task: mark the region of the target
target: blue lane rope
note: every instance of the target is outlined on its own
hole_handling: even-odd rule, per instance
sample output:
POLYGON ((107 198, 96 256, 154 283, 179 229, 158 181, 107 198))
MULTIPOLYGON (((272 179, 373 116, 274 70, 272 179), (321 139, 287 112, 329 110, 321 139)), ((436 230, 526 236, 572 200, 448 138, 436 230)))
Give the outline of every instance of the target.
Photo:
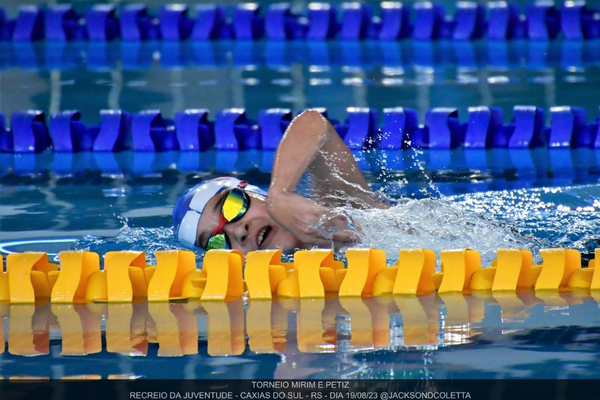
MULTIPOLYGON (((291 109, 262 109, 256 119, 250 118, 242 108, 217 110, 213 120, 209 118, 209 111, 205 109, 190 109, 176 112, 173 119, 164 118, 160 110, 145 110, 134 114, 121 110, 104 110, 100 112, 100 125, 87 126, 81 122, 81 113, 77 111, 63 111, 52 115, 47 119, 44 111, 34 110, 12 113, 9 128, 5 128, 5 117, 0 113, 0 153, 38 153, 48 150, 59 153, 131 151, 141 153, 156 153, 172 151, 199 152, 214 149, 220 151, 275 150, 293 116, 291 109)), ((494 107, 469 107, 467 119, 460 120, 458 108, 433 108, 427 111, 423 121, 419 123, 417 110, 401 107, 383 108, 381 125, 378 109, 348 107, 346 119, 342 121, 329 117, 326 109, 318 109, 332 123, 351 150, 371 149, 396 150, 411 148, 424 149, 472 149, 600 148, 600 128, 598 119, 588 122, 584 108, 567 106, 550 108, 550 126, 546 125, 545 110, 539 107, 515 105, 511 122, 505 123, 502 109, 494 107)))
POLYGON ((140 41, 152 40, 175 41, 189 40, 198 41, 226 39, 245 40, 307 40, 314 41, 334 39, 347 40, 375 39, 380 40, 400 40, 406 38, 421 40, 470 40, 486 37, 492 40, 507 40, 518 38, 537 40, 551 40, 557 38, 573 40, 586 40, 600 37, 600 23, 599 12, 582 1, 567 1, 560 5, 545 0, 526 4, 523 11, 513 2, 490 2, 485 5, 467 1, 457 1, 455 15, 448 15, 441 4, 422 1, 410 6, 388 1, 380 3, 378 10, 367 4, 350 1, 337 6, 326 3, 309 3, 305 14, 300 14, 289 3, 278 3, 262 7, 256 3, 242 3, 230 8, 209 4, 197 5, 192 12, 189 6, 181 4, 170 4, 161 7, 156 15, 152 15, 144 4, 129 4, 119 9, 114 4, 99 4, 91 6, 83 15, 78 14, 70 4, 51 5, 46 7, 21 6, 15 20, 7 19, 5 11, 0 8, 0 40, 23 42, 40 40, 59 41, 85 40, 96 41, 109 41, 113 40, 140 41))

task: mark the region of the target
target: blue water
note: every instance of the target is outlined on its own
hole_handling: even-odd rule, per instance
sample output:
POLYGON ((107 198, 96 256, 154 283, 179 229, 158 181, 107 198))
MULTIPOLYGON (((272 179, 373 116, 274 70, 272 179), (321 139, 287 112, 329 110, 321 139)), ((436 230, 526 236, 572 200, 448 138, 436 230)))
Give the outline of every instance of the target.
MULTIPOLYGON (((549 294, 527 292, 514 295, 423 296, 417 299, 379 298, 351 301, 280 301, 261 305, 243 301, 215 305, 202 303, 62 306, 46 304, 23 306, 0 304, 0 377, 25 376, 60 378, 64 376, 227 379, 233 376, 243 378, 599 378, 597 345, 600 334, 598 296, 590 292, 549 294)), ((101 109, 145 110, 159 108, 167 119, 185 108, 207 108, 213 113, 224 108, 243 107, 254 120, 261 109, 283 107, 297 112, 309 107, 325 107, 333 119, 344 120, 347 107, 371 107, 381 112, 385 107, 400 106, 417 109, 422 123, 425 112, 434 107, 456 107, 463 122, 470 106, 487 105, 502 108, 505 123, 511 120, 514 105, 535 105, 547 110, 558 105, 582 106, 590 123, 598 116, 600 41, 554 41, 394 43, 361 42, 293 43, 253 42, 106 44, 99 43, 33 44, 0 43, 0 112, 8 116, 17 110, 38 109, 49 113, 78 108, 86 125, 98 124, 101 109)), ((487 266, 499 246, 531 248, 538 263, 540 248, 562 246, 592 253, 598 243, 600 195, 600 152, 589 150, 378 151, 354 153, 371 187, 403 203, 385 212, 354 212, 364 225, 364 246, 383 248, 392 263, 401 247, 428 247, 437 251, 461 246, 479 250, 487 266), (416 234, 406 234, 408 225, 416 234)), ((235 153, 210 151, 202 153, 118 154, 0 154, 0 253, 46 251, 53 260, 61 249, 88 249, 102 254, 112 250, 145 250, 150 264, 154 251, 180 247, 171 233, 171 210, 180 193, 199 181, 227 173, 267 188, 274 153, 254 151, 235 153)), ((20 2, 6 1, 1 4, 13 19, 20 2)), ((79 1, 75 8, 84 10, 88 3, 79 1)))

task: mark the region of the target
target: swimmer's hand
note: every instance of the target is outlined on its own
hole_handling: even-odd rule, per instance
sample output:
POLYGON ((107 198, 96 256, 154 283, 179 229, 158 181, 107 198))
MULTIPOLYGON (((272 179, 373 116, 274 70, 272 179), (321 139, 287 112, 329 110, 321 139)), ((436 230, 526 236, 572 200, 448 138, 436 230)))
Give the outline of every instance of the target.
POLYGON ((328 209, 319 205, 313 201, 293 193, 287 193, 282 190, 269 190, 267 198, 267 207, 270 217, 286 229, 304 244, 323 247, 344 247, 360 241, 360 236, 358 231, 354 226, 349 218, 343 214, 331 215, 328 209))

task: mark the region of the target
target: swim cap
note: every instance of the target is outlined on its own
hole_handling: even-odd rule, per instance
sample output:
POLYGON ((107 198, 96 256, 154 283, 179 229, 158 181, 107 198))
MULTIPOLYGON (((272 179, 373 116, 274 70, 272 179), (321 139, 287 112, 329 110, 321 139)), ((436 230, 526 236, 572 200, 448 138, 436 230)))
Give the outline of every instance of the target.
MULTIPOLYGON (((225 190, 237 187, 241 180, 231 177, 221 177, 202 182, 187 190, 179 199, 175 205, 173 211, 174 235, 181 241, 189 245, 198 246, 196 242, 197 236, 197 228, 199 220, 206 205, 212 197, 225 190)), ((244 190, 266 196, 266 192, 258 187, 251 185, 247 185, 244 190)))

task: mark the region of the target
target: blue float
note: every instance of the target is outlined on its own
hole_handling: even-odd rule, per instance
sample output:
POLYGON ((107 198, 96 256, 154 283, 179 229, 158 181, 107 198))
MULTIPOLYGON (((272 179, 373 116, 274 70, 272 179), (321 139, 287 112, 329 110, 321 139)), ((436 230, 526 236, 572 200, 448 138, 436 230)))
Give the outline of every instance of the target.
POLYGON ((381 136, 379 148, 387 150, 398 150, 412 146, 417 147, 423 147, 423 143, 410 143, 410 138, 412 133, 418 126, 418 116, 416 110, 408 108, 397 107, 385 108, 383 111, 384 118, 383 125, 381 129, 381 136))
POLYGON ((325 40, 334 38, 338 31, 337 11, 333 6, 327 3, 309 3, 308 8, 309 28, 306 37, 309 40, 325 40))
POLYGON ((352 150, 360 150, 366 148, 374 147, 378 138, 376 137, 378 116, 376 110, 368 108, 363 108, 351 107, 346 110, 348 115, 342 127, 339 127, 340 134, 348 148, 352 150))
POLYGON ((414 8, 415 16, 413 34, 413 39, 420 40, 434 40, 440 37, 441 30, 445 17, 445 11, 441 5, 428 2, 419 2, 414 4, 414 8))
POLYGON ((514 3, 502 1, 495 1, 488 3, 489 13, 489 20, 487 32, 488 39, 495 40, 509 40, 519 36, 518 32, 518 28, 520 25, 520 19, 518 7, 514 3))
POLYGON ((600 119, 596 119, 595 121, 591 123, 586 125, 580 130, 578 135, 576 136, 574 146, 577 148, 590 148, 594 149, 600 147, 600 139, 599 135, 600 131, 600 119))
POLYGON ((52 143, 46 124, 44 112, 36 110, 31 110, 26 112, 16 112, 11 115, 12 145, 14 153, 39 153, 49 148, 52 143))
POLYGON ((431 109, 426 113, 425 120, 425 125, 428 129, 428 144, 430 149, 454 149, 460 146, 464 140, 464 131, 466 127, 462 125, 458 119, 458 110, 454 108, 445 108, 441 107, 431 109))
POLYGON ((372 7, 367 4, 363 4, 356 2, 342 3, 342 19, 339 34, 339 39, 344 40, 359 40, 367 37, 371 26, 371 20, 373 16, 372 7))
POLYGON ((501 108, 482 106, 480 107, 470 107, 469 110, 468 126, 465 134, 464 145, 464 149, 482 149, 494 147, 506 147, 506 141, 503 136, 502 130, 503 116, 501 108))
POLYGON ((119 23, 116 16, 116 6, 109 4, 99 4, 91 6, 86 14, 87 28, 87 35, 90 40, 99 41, 110 41, 116 39, 120 36, 119 27, 119 23))
POLYGON ((397 40, 405 38, 411 33, 411 29, 409 15, 409 9, 401 3, 391 2, 385 2, 381 4, 381 22, 378 37, 381 40, 397 40))
POLYGON ((151 152, 157 152, 179 150, 179 146, 174 126, 172 121, 163 118, 159 110, 145 110, 134 116, 132 122, 132 147, 134 151, 151 152))
POLYGON ((4 114, 0 112, 0 153, 13 153, 14 149, 12 137, 12 132, 6 128, 6 120, 4 114))
POLYGON ((588 129, 591 131, 591 135, 594 139, 592 147, 596 148, 600 148, 600 119, 598 119, 596 123, 594 123, 590 124, 588 129))
POLYGON ((176 113, 174 118, 177 137, 181 151, 206 151, 214 145, 214 124, 208 121, 208 110, 202 109, 196 110, 187 110, 176 113))
POLYGON ((595 11, 588 8, 585 2, 581 1, 567 1, 562 5, 560 18, 561 30, 565 38, 571 40, 579 40, 597 38, 600 33, 600 20, 594 17, 595 11))
POLYGON ((285 131, 290 123, 292 114, 290 109, 267 109, 259 111, 259 125, 261 129, 262 147, 263 150, 275 150, 278 146, 285 131))
POLYGON ((534 106, 515 106, 513 119, 514 129, 508 142, 508 148, 534 148, 543 146, 546 142, 545 137, 544 113, 542 109, 534 106))
POLYGON ((296 38, 295 36, 296 30, 295 28, 297 24, 297 17, 291 13, 290 4, 284 3, 276 3, 268 6, 265 15, 265 30, 267 38, 273 40, 288 40, 296 38))
POLYGON ((120 18, 120 28, 122 41, 144 41, 159 38, 157 27, 153 24, 151 16, 148 13, 146 5, 142 4, 128 4, 122 8, 120 18))
POLYGON ((170 4, 161 7, 159 13, 159 25, 162 39, 176 41, 186 40, 190 37, 193 26, 193 22, 188 17, 188 7, 180 4, 170 4))
POLYGON ((569 148, 573 145, 577 144, 577 138, 586 124, 586 115, 584 109, 576 107, 552 107, 550 111, 551 115, 551 124, 548 145, 551 148, 569 148))
POLYGON ((455 25, 452 37, 455 40, 471 40, 480 38, 484 35, 486 26, 485 15, 485 10, 482 5, 474 2, 461 1, 457 3, 457 9, 455 17, 455 25))
POLYGON ((85 39, 85 31, 80 23, 81 18, 74 11, 71 5, 65 4, 55 5, 47 7, 45 14, 45 36, 46 40, 55 41, 63 41, 80 40, 85 39))
POLYGON ((257 39, 262 37, 264 33, 264 20, 260 15, 260 6, 255 3, 241 3, 233 10, 232 23, 234 35, 236 39, 249 40, 257 39))
POLYGON ((73 152, 88 151, 92 150, 95 137, 92 134, 80 120, 81 116, 80 112, 76 111, 64 111, 51 115, 49 122, 49 130, 53 144, 53 148, 55 152, 73 152))
POLYGON ((196 6, 196 12, 197 14, 191 35, 191 40, 204 40, 229 39, 233 37, 231 27, 227 24, 225 14, 223 7, 214 5, 207 4, 196 6))
POLYGON ((41 40, 44 38, 44 11, 39 7, 31 5, 24 5, 19 7, 19 12, 14 26, 14 30, 12 34, 12 40, 16 42, 23 42, 41 40))
POLYGON ((527 33, 529 39, 540 40, 547 40, 554 39, 560 30, 560 14, 554 5, 554 2, 550 0, 538 0, 533 3, 526 6, 527 24, 527 33))
POLYGON ((7 40, 11 38, 14 28, 14 21, 8 21, 6 18, 6 13, 4 9, 0 7, 0 40, 7 40))
POLYGON ((131 135, 131 117, 129 113, 119 110, 101 110, 101 123, 92 149, 97 152, 117 152, 125 150, 129 150, 132 148, 131 135))
POLYGON ((217 150, 235 150, 260 149, 260 135, 258 131, 258 127, 252 121, 248 120, 244 109, 233 108, 219 111, 216 115, 215 120, 215 146, 217 150))

